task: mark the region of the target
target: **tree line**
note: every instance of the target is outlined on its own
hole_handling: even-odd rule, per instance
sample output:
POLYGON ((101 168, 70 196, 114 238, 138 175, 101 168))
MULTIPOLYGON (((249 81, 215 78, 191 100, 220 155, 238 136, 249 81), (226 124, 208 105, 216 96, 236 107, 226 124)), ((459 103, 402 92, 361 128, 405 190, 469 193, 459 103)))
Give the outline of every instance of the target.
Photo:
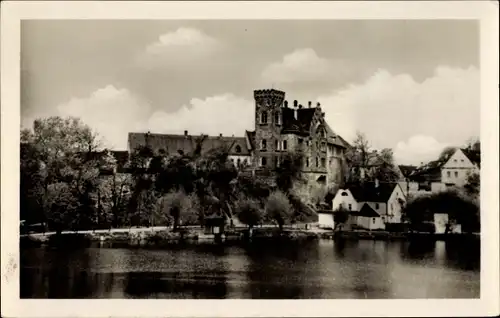
POLYGON ((229 159, 230 145, 202 153, 203 135, 196 142, 196 147, 192 152, 169 155, 163 152, 155 153, 150 147, 142 146, 133 150, 129 155, 126 172, 116 170, 118 164, 115 157, 109 152, 102 152, 99 136, 77 118, 50 117, 35 120, 32 129, 21 130, 20 191, 20 218, 29 224, 38 223, 47 224, 49 229, 55 231, 140 226, 171 226, 175 229, 183 225, 201 225, 208 216, 219 215, 230 220, 238 219, 251 227, 263 223, 274 223, 281 228, 287 224, 315 219, 315 212, 294 192, 294 183, 302 182, 300 174, 303 159, 300 154, 291 154, 285 157, 282 164, 275 175, 273 184, 240 172, 229 159))

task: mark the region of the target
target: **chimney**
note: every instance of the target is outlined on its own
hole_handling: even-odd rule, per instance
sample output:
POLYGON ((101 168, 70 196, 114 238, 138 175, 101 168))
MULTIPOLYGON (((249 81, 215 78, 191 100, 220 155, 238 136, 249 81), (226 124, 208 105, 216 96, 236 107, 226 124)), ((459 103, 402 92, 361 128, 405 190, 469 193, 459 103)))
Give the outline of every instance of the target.
POLYGON ((302 109, 302 104, 299 104, 298 108, 301 109, 302 109))
POLYGON ((188 130, 184 130, 184 136, 188 136, 188 130))
POLYGON ((219 137, 222 137, 224 135, 221 133, 220 132, 219 137))
POLYGON ((294 100, 293 105, 295 108, 298 106, 298 101, 296 100, 294 100))
POLYGON ((297 109, 294 109, 294 117, 296 121, 298 118, 298 114, 297 109))
POLYGON ((322 112, 321 115, 324 119, 325 116, 325 112, 322 112))
POLYGON ((288 101, 285 100, 284 103, 284 107, 287 108, 288 108, 288 101))
POLYGON ((320 108, 321 105, 320 102, 317 102, 317 106, 315 107, 320 108))
POLYGON ((308 103, 308 108, 311 108, 312 107, 312 103, 310 100, 308 103))

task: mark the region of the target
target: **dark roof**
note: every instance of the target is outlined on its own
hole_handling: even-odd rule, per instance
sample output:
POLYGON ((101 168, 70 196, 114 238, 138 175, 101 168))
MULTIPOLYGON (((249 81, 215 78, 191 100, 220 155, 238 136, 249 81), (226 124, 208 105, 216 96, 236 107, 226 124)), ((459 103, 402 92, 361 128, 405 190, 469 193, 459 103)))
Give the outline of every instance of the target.
POLYGON ((179 150, 185 153, 190 153, 194 151, 198 142, 204 139, 202 146, 202 153, 206 153, 206 152, 219 147, 230 147, 229 152, 230 155, 250 155, 250 154, 245 137, 232 137, 218 136, 220 137, 208 136, 176 135, 170 134, 136 133, 129 133, 128 142, 129 150, 132 151, 140 146, 145 146, 147 145, 156 153, 163 151, 167 154, 171 155, 178 154, 179 150))
POLYGON ((375 182, 366 182, 362 184, 355 184, 347 185, 346 188, 349 189, 353 196, 357 202, 374 202, 387 203, 396 186, 398 186, 398 183, 380 182, 377 188, 375 182))
MULTIPOLYGON (((455 151, 448 151, 437 160, 431 161, 416 168, 410 175, 410 179, 417 181, 425 180, 428 181, 441 181, 441 169, 448 161, 451 157, 459 148, 455 148, 455 151)), ((469 152, 468 150, 461 149, 464 153, 473 163, 480 164, 480 155, 474 151, 469 152)))
POLYGON ((350 212, 350 214, 355 216, 372 217, 380 217, 380 215, 372 208, 366 203, 365 202, 359 212, 357 211, 350 212))
POLYGON ((417 168, 416 166, 408 165, 399 165, 399 168, 402 173, 404 177, 407 177, 411 175, 413 171, 417 168))
MULTIPOLYGON (((315 113, 318 111, 317 108, 283 108, 283 122, 282 133, 292 133, 304 136, 308 136, 310 133, 311 126, 315 113), (295 110, 297 113, 297 118, 295 118, 295 110)), ((330 126, 323 119, 323 123, 326 131, 327 138, 327 142, 342 147, 346 148, 350 145, 332 130, 330 126)))
POLYGON ((478 165, 476 166, 480 167, 481 156, 479 150, 465 149, 461 149, 462 151, 468 158, 472 163, 478 165))

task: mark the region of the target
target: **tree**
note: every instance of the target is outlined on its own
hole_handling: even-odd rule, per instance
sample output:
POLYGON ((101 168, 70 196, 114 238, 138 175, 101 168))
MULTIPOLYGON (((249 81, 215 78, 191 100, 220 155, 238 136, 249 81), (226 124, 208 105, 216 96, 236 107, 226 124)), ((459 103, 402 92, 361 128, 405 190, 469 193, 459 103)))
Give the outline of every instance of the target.
POLYGON ((292 189, 295 182, 299 182, 303 181, 302 176, 303 163, 304 157, 302 153, 288 153, 282 157, 282 161, 279 166, 276 170, 276 182, 279 189, 284 192, 287 193, 292 189))
POLYGON ((267 199, 265 209, 267 214, 269 218, 276 221, 280 229, 283 230, 283 226, 290 221, 293 214, 292 206, 290 204, 288 197, 281 191, 278 190, 271 193, 267 199))
POLYGON ((335 225, 333 230, 335 231, 338 228, 343 226, 341 225, 345 225, 349 218, 349 211, 343 207, 341 206, 336 210, 334 211, 334 215, 333 213, 335 225))
POLYGON ((259 224, 263 221, 264 215, 263 211, 261 209, 257 200, 246 197, 240 197, 235 204, 236 212, 239 220, 243 223, 249 226, 250 230, 254 226, 259 224))
POLYGON ((396 170, 394 162, 393 153, 392 149, 388 148, 383 148, 379 155, 380 163, 376 169, 374 175, 375 178, 382 182, 396 182, 400 177, 396 170))
POLYGON ((33 210, 44 215, 33 218, 46 219, 53 224, 57 223, 58 228, 73 226, 88 226, 93 222, 95 205, 92 195, 96 188, 99 168, 99 164, 92 155, 101 146, 97 135, 86 125, 76 118, 49 117, 49 118, 35 120, 32 129, 21 130, 21 146, 22 150, 21 163, 21 188, 23 197, 28 197, 30 202, 35 202, 39 208, 33 210), (72 203, 76 201, 74 209, 61 210, 59 206, 62 201, 56 199, 50 204, 43 201, 58 195, 56 191, 63 191, 62 198, 72 203), (59 217, 59 213, 74 213, 71 217, 59 217), (59 209, 58 213, 52 213, 51 208, 59 209), (63 219, 67 224, 61 224, 63 219), (35 182, 29 181, 30 177, 35 182), (70 201, 69 195, 73 196, 70 201))
POLYGON ((480 174, 478 173, 472 173, 467 177, 467 181, 464 187, 465 190, 470 196, 475 197, 479 196, 480 190, 480 174))
POLYGON ((196 195, 187 195, 182 189, 177 191, 172 191, 160 198, 161 210, 165 214, 164 218, 167 219, 172 218, 173 230, 176 231, 181 223, 184 224, 192 224, 197 222, 199 218, 199 207, 196 195))

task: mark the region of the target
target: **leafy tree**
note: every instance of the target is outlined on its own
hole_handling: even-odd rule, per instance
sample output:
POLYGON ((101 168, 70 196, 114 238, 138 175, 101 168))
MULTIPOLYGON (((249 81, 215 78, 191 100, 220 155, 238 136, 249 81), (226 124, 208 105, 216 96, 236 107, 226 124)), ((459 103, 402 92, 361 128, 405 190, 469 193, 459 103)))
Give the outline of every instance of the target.
POLYGON ((181 223, 186 224, 192 224, 198 222, 199 210, 199 206, 196 195, 187 195, 182 189, 177 191, 172 191, 165 195, 160 199, 161 209, 165 214, 165 219, 172 218, 173 228, 175 232, 178 228, 181 223))
POLYGON ((264 218, 264 214, 257 200, 245 197, 240 197, 239 199, 235 204, 236 208, 236 212, 239 220, 243 223, 247 225, 251 228, 256 225, 260 224, 264 218))
MULTIPOLYGON (((97 183, 99 164, 91 155, 101 146, 98 137, 91 129, 76 118, 49 117, 49 118, 35 120, 32 129, 21 130, 21 146, 22 150, 21 163, 21 186, 24 197, 28 196, 29 202, 36 202, 38 209, 33 209, 34 212, 42 214, 44 216, 32 216, 31 219, 46 219, 52 224, 56 224, 59 229, 64 227, 87 226, 94 221, 95 206, 92 194, 95 190, 97 183), (60 201, 56 200, 50 203, 44 201, 55 196, 53 192, 57 190, 65 191, 62 197, 70 203, 74 204, 74 208, 69 209, 65 212, 60 209, 60 201), (58 215, 61 213, 72 214, 71 218, 58 215), (49 210, 53 208, 58 209, 58 213, 49 210), (71 201, 68 195, 72 196, 71 201)), ((27 213, 23 210, 22 215, 27 213)))
POLYGON ((472 173, 467 177, 467 181, 464 187, 465 190, 470 196, 475 197, 479 195, 480 191, 480 174, 478 173, 472 173))
POLYGON ((265 210, 269 218, 276 221, 280 229, 283 230, 283 226, 291 220, 293 214, 293 210, 288 198, 282 191, 277 190, 271 193, 267 199, 265 210))
POLYGON ((334 223, 335 221, 334 231, 340 227, 341 227, 344 225, 345 225, 349 218, 349 211, 343 207, 342 206, 335 210, 334 213, 334 223))
POLYGON ((280 165, 276 170, 276 182, 279 189, 284 192, 287 193, 292 189, 295 182, 302 182, 302 171, 303 167, 304 157, 302 153, 290 153, 282 156, 282 161, 280 165))

